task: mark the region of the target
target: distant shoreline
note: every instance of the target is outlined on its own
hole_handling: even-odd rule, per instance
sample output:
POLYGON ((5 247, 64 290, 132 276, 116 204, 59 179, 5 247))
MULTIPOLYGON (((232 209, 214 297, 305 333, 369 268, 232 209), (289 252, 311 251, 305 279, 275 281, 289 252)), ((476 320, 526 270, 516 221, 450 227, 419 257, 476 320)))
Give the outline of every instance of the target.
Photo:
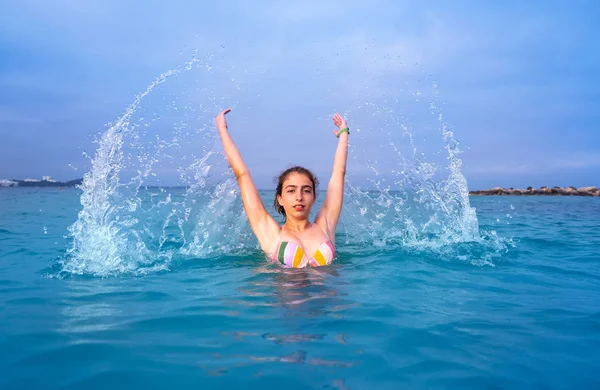
MULTIPOLYGON (((549 187, 543 186, 539 188, 528 187, 525 189, 507 188, 497 187, 492 189, 482 190, 473 190, 469 191, 469 195, 474 196, 585 196, 600 197, 600 189, 594 186, 575 188, 577 187, 549 187)), ((66 188, 75 187, 82 184, 83 179, 81 178, 65 182, 44 180, 18 180, 14 179, 8 180, 0 180, 0 188, 15 187, 27 187, 66 188)), ((150 185, 141 187, 147 189, 158 189, 162 188, 179 189, 186 189, 190 186, 167 186, 150 185)), ((274 191, 274 188, 269 190, 258 190, 261 191, 274 191)))
POLYGON ((18 180, 14 179, 8 180, 0 180, 0 187, 64 187, 74 187, 82 183, 83 179, 82 178, 64 182, 57 181, 51 180, 18 180))
POLYGON ((468 195, 480 196, 492 195, 515 196, 529 196, 533 195, 542 196, 593 196, 600 197, 600 189, 593 186, 576 188, 577 187, 547 187, 543 186, 537 189, 529 186, 527 189, 519 189, 509 188, 507 189, 499 187, 487 190, 478 190, 470 191, 468 195))

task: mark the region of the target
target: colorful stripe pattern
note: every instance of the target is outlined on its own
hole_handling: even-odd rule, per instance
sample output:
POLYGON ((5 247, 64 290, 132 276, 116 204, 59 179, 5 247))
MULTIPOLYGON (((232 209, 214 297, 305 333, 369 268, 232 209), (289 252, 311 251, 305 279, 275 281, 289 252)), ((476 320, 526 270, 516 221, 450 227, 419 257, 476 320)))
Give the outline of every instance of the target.
POLYGON ((275 254, 275 260, 282 264, 283 266, 291 268, 302 268, 308 266, 322 266, 330 264, 334 260, 335 251, 331 242, 328 240, 323 242, 316 252, 313 258, 307 259, 304 250, 296 242, 286 241, 281 242, 275 254))
POLYGON ((316 252, 313 258, 309 262, 311 266, 324 266, 330 264, 333 260, 335 251, 331 242, 328 240, 322 244, 316 252))
POLYGON ((306 262, 305 255, 303 250, 297 243, 284 241, 280 244, 277 256, 277 260, 283 265, 287 267, 294 268, 300 268, 306 266, 306 262))

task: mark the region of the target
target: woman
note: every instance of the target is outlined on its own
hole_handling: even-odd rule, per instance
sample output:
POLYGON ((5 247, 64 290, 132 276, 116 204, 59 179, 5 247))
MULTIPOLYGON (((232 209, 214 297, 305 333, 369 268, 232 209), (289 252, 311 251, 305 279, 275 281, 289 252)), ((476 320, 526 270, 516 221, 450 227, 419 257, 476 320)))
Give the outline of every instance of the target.
POLYGON ((337 112, 332 119, 338 129, 333 132, 339 139, 335 156, 332 175, 328 184, 326 196, 322 207, 316 216, 313 224, 309 222, 310 211, 316 200, 316 190, 317 180, 311 172, 304 168, 298 166, 287 169, 279 176, 274 205, 278 212, 284 215, 285 223, 281 227, 266 210, 248 170, 238 150, 229 134, 225 115, 232 110, 227 108, 216 117, 216 123, 228 161, 236 177, 241 193, 242 200, 251 228, 258 240, 262 249, 273 260, 287 267, 299 268, 309 266, 319 266, 331 264, 335 257, 335 232, 342 206, 349 131, 345 120, 337 112))

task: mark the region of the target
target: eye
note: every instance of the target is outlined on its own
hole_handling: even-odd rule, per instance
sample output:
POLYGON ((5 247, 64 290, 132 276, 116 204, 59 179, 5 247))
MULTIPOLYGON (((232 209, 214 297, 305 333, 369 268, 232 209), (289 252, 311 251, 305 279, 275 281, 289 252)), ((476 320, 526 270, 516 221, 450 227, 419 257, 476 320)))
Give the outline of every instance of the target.
POLYGON ((295 191, 293 189, 289 189, 288 191, 287 189, 287 193, 292 193, 295 191))

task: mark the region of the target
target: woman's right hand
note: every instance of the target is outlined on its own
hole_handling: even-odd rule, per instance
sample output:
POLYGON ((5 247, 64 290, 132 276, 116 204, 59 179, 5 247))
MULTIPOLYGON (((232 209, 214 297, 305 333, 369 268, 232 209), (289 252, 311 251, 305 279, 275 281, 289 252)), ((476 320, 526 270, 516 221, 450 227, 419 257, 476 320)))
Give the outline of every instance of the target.
POLYGON ((229 108, 221 112, 217 115, 216 120, 217 129, 221 130, 220 129, 222 128, 227 129, 227 122, 225 116, 225 115, 231 111, 231 109, 229 108))

